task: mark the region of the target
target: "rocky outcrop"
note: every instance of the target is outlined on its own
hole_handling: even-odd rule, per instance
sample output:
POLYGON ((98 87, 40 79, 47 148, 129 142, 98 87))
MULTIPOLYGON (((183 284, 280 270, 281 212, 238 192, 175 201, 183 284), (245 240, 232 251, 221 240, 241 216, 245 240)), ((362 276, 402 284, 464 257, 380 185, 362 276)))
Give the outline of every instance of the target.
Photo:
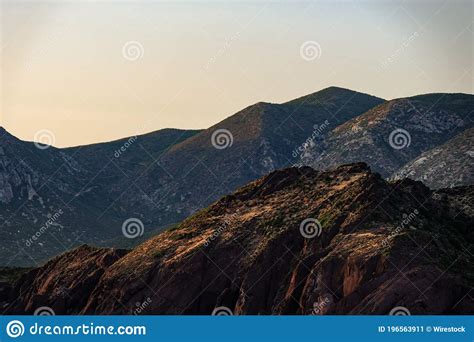
POLYGON ((57 314, 70 314, 75 312, 75 308, 84 306, 88 298, 107 268, 126 254, 126 250, 102 249, 84 245, 53 259, 44 265, 25 274, 18 280, 15 287, 9 291, 8 299, 4 301, 4 309, 13 313, 33 314, 36 309, 43 306, 49 307, 57 314))
POLYGON ((11 294, 19 300, 10 305, 10 312, 27 312, 37 305, 54 306, 59 313, 105 314, 211 314, 214 308, 224 305, 238 315, 267 314, 388 314, 393 307, 404 306, 413 314, 472 314, 474 305, 469 293, 473 284, 472 251, 474 239, 472 230, 473 216, 450 203, 450 198, 437 195, 420 182, 405 180, 390 183, 361 163, 342 166, 332 171, 319 172, 307 167, 276 171, 226 196, 173 228, 143 243, 122 257, 115 255, 100 263, 110 251, 82 248, 53 260, 44 267, 32 271, 19 280, 11 294), (77 277, 84 284, 83 299, 58 303, 62 297, 56 293, 62 287, 77 289, 77 277))
POLYGON ((390 178, 397 179, 410 178, 419 180, 431 188, 435 189, 453 187, 474 184, 474 127, 464 131, 444 144, 428 151, 406 164, 390 178))

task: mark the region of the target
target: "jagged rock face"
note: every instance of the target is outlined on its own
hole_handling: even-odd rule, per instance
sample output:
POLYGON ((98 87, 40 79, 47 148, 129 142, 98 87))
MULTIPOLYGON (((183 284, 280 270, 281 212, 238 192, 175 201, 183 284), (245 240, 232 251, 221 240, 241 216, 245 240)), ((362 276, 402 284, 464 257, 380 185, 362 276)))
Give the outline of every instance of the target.
POLYGON ((451 187, 474 184, 474 128, 466 130, 444 144, 426 152, 404 166, 391 177, 397 179, 409 178, 421 181, 433 189, 451 187))
POLYGON ((30 174, 22 163, 15 165, 5 156, 3 147, 0 151, 0 202, 4 204, 10 203, 14 198, 14 189, 18 189, 18 193, 19 197, 25 195, 28 200, 32 200, 36 192, 33 186, 30 174))
MULTIPOLYGON (((39 149, 35 149, 33 144, 25 144, 12 136, 2 129, 0 132, 1 139, 0 152, 0 204, 9 204, 15 201, 21 201, 25 200, 43 203, 43 199, 37 192, 44 186, 48 179, 48 174, 42 174, 35 169, 38 163, 42 164, 41 168, 49 171, 56 165, 67 164, 67 156, 54 149, 47 151, 43 151, 39 149)), ((65 170, 71 178, 76 175, 75 169, 66 166, 65 170)), ((67 192, 68 183, 62 183, 67 192)), ((58 182, 64 181, 59 177, 58 182)))
POLYGON ((80 166, 72 161, 61 151, 52 147, 45 149, 37 149, 33 143, 26 143, 17 139, 1 128, 0 133, 0 216, 2 236, 0 247, 0 255, 1 265, 17 266, 26 264, 31 265, 37 265, 40 261, 67 250, 60 245, 67 246, 81 233, 76 229, 72 229, 66 233, 63 228, 65 222, 74 222, 77 217, 74 212, 66 209, 69 200, 77 190, 83 175, 80 166), (36 234, 44 237, 34 244, 30 244, 26 241, 36 234), (56 241, 51 241, 51 234, 55 235, 56 241))
POLYGON ((74 308, 85 304, 89 295, 106 269, 120 258, 126 254, 126 250, 103 249, 83 246, 50 261, 45 265, 26 274, 18 281, 18 286, 10 291, 16 295, 9 298, 4 309, 14 312, 31 314, 46 301, 55 312, 65 314, 74 313, 74 308), (21 309, 15 309, 21 299, 21 309))
POLYGON ((368 163, 374 170, 380 173, 385 177, 389 177, 403 165, 417 157, 422 153, 442 144, 461 132, 474 126, 474 96, 465 94, 430 94, 388 101, 341 125, 331 132, 326 139, 309 147, 301 157, 301 163, 320 169, 326 169, 335 167, 339 164, 363 161, 368 163), (402 129, 409 133, 396 133, 396 129, 402 129))
MULTIPOLYGON (((87 302, 60 307, 68 313, 95 314, 128 314, 136 312, 137 303, 148 303, 139 312, 145 314, 210 314, 216 306, 226 306, 238 314, 386 314, 395 306, 405 306, 414 314, 473 313, 473 301, 467 294, 473 284, 472 253, 474 238, 472 230, 473 217, 450 202, 448 197, 433 193, 421 183, 408 180, 388 183, 363 164, 351 164, 326 172, 319 172, 307 167, 277 171, 236 191, 184 221, 180 225, 149 240, 111 264, 88 292, 87 302), (321 225, 321 235, 314 234, 311 224, 300 226, 306 219, 318 219, 321 225)), ((58 273, 53 264, 33 271, 17 284, 16 288, 26 289, 21 296, 15 290, 11 296, 21 298, 10 310, 18 312, 27 307, 44 283, 40 280, 31 287, 26 279, 50 279, 48 275, 58 273)), ((57 258, 63 266, 73 262, 80 269, 73 254, 57 258)), ((52 306, 55 296, 35 304, 52 306)), ((68 283, 61 274, 57 274, 57 282, 68 283)), ((55 293, 50 287, 48 293, 55 293)))

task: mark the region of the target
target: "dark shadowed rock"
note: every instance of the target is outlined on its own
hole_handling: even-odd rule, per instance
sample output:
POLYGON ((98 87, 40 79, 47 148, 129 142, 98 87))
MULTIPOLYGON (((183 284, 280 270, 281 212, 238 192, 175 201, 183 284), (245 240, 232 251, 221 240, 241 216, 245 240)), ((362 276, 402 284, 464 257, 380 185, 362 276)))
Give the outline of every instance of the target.
POLYGON ((50 307, 57 314, 71 314, 77 312, 77 308, 85 305, 90 294, 107 268, 128 252, 124 250, 102 249, 84 245, 53 259, 41 267, 24 274, 16 283, 5 305, 9 313, 33 314, 35 310, 43 306, 50 307))

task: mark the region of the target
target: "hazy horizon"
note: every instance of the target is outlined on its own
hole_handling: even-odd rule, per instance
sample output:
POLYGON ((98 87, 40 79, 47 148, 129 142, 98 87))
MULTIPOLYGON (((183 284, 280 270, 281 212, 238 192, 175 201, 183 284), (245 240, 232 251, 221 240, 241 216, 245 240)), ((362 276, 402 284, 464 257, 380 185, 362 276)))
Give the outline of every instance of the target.
POLYGON ((4 0, 1 7, 1 112, 0 125, 22 140, 33 141, 37 131, 48 130, 54 133, 54 146, 65 147, 109 141, 166 128, 189 129, 205 129, 246 107, 260 101, 280 103, 333 86, 345 88, 388 99, 431 93, 473 93, 473 46, 472 1, 440 2, 357 2, 230 2, 201 2, 177 3, 148 1, 120 2, 49 1, 36 3, 4 0))

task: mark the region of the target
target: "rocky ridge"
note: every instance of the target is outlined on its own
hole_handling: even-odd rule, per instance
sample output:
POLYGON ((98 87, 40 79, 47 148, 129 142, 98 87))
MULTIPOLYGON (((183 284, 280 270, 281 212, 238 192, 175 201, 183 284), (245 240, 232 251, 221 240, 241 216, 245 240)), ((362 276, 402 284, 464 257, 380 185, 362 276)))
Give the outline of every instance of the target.
MULTIPOLYGON (((345 163, 358 162, 362 161, 367 163, 384 177, 390 177, 406 164, 420 156, 422 153, 438 147, 457 135, 473 127, 474 123, 474 96, 467 94, 428 94, 406 98, 391 100, 374 107, 365 113, 342 124, 328 134, 324 140, 307 148, 301 156, 301 164, 311 166, 318 169, 329 169, 345 163)), ((468 159, 469 155, 462 155, 463 160, 468 159)), ((448 187, 445 182, 442 187, 448 187)))
POLYGON ((432 189, 451 187, 464 186, 474 184, 474 128, 470 128, 457 135, 446 143, 442 145, 423 153, 418 157, 408 163, 397 171, 391 178, 396 179, 410 178, 421 181, 432 189))

